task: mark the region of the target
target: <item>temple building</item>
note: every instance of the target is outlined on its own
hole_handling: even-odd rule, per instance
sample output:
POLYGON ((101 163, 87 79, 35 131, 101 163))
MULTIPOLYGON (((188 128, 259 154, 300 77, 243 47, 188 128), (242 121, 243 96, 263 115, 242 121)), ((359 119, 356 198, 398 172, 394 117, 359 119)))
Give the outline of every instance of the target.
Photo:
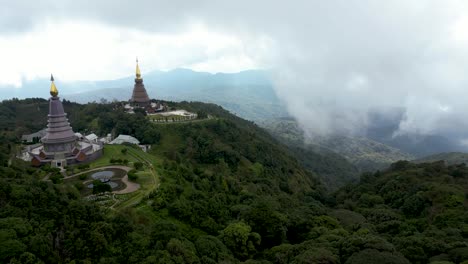
POLYGON ((102 155, 103 145, 86 139, 79 139, 73 131, 68 120, 61 101, 58 96, 58 91, 51 74, 51 81, 49 105, 48 124, 46 129, 45 136, 40 139, 41 143, 36 145, 30 146, 22 156, 23 160, 31 161, 32 165, 37 166, 46 164, 50 164, 55 167, 63 167, 71 164, 87 162, 96 159, 102 155))
POLYGON ((167 110, 167 106, 159 102, 151 102, 147 92, 143 83, 143 80, 141 74, 137 58, 136 63, 136 73, 135 82, 131 98, 129 101, 129 103, 124 106, 126 111, 131 114, 135 108, 143 108, 149 114, 158 112, 162 112, 167 110))
POLYGON ((141 74, 137 58, 136 63, 136 75, 134 87, 132 95, 130 102, 132 106, 145 108, 151 105, 151 102, 148 95, 144 85, 143 83, 143 79, 141 78, 141 74))

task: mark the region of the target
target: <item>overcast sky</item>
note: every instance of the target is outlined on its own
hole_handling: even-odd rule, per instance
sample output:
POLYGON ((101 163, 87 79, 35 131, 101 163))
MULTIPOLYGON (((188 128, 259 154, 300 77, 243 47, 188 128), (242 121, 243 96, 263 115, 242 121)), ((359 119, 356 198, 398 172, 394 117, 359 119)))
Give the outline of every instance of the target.
POLYGON ((468 133, 468 11, 466 1, 396 0, 389 1, 363 0, 309 0, 269 1, 265 0, 209 1, 163 1, 151 0, 143 1, 91 0, 87 1, 57 0, 31 1, 19 0, 12 1, 0 0, 0 86, 14 85, 20 89, 22 79, 44 78, 52 72, 63 80, 92 80, 116 78, 128 75, 134 68, 134 57, 139 56, 143 71, 183 67, 212 72, 233 72, 255 68, 271 69, 276 92, 288 104, 288 109, 308 131, 322 133, 337 131, 356 132, 367 126, 367 115, 370 110, 386 111, 395 107, 405 108, 405 118, 400 125, 400 130, 424 133, 442 132, 459 136, 468 133))

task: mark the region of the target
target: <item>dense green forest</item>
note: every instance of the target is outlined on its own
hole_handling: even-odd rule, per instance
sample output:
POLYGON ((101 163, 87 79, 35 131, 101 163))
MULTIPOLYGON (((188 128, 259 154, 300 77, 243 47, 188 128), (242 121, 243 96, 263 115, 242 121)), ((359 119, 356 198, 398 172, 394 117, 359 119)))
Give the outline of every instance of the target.
MULTIPOLYGON (((104 135, 108 133, 133 135, 146 144, 152 144, 151 154, 163 161, 156 169, 160 175, 161 184, 158 189, 131 208, 120 211, 105 209, 84 199, 75 187, 41 180, 38 175, 49 168, 34 168, 14 158, 21 133, 37 131, 46 125, 47 101, 39 99, 4 101, 0 106, 1 143, 0 148, 0 207, 0 263, 435 263, 461 263, 468 259, 468 168, 463 164, 447 166, 440 162, 417 164, 402 161, 395 163, 387 170, 362 174, 359 182, 349 184, 332 193, 328 191, 318 175, 304 168, 293 150, 284 146, 255 124, 232 115, 220 107, 212 104, 184 102, 178 103, 168 102, 170 107, 180 108, 215 117, 199 122, 162 125, 150 123, 143 113, 125 114, 117 104, 95 104, 81 105, 65 102, 65 108, 75 131, 86 131, 104 135)), ((310 155, 312 164, 322 162, 310 155)))

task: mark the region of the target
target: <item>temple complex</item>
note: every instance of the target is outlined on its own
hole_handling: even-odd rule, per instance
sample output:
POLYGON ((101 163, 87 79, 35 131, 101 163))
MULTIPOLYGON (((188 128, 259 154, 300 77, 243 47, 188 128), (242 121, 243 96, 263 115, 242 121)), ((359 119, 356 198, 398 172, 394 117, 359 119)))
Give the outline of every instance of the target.
POLYGON ((58 96, 58 91, 51 74, 51 81, 49 105, 48 123, 45 136, 40 139, 41 144, 30 146, 22 156, 23 159, 29 161, 35 166, 39 166, 45 164, 50 164, 56 167, 63 167, 72 164, 85 162, 93 160, 101 156, 103 147, 102 144, 85 139, 78 139, 69 123, 61 101, 58 96))

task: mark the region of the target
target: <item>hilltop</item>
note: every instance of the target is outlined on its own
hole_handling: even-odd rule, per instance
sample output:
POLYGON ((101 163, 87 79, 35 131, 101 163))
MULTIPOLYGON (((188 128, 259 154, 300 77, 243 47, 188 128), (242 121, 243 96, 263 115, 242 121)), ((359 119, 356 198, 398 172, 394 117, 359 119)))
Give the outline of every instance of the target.
MULTIPOLYGON (((168 71, 153 71, 144 73, 144 83, 150 98, 157 98, 168 101, 201 101, 211 103, 215 103, 244 118, 254 120, 265 118, 287 116, 286 108, 277 97, 267 71, 261 70, 249 70, 236 73, 219 73, 213 74, 205 72, 198 72, 187 69, 175 69, 168 71)), ((134 81, 134 75, 113 80, 57 82, 61 90, 62 98, 70 101, 84 104, 92 102, 99 102, 103 99, 108 102, 116 101, 127 101, 131 96, 130 86, 134 81)), ((0 89, 0 98, 8 98, 43 97, 48 95, 42 92, 42 87, 47 87, 49 83, 47 79, 39 79, 37 80, 24 80, 21 89, 0 89)))
MULTIPOLYGON (((205 113, 213 118, 181 123, 154 123, 141 112, 128 115, 111 104, 74 104, 66 102, 64 106, 70 110, 71 126, 101 134, 128 134, 153 147, 145 154, 138 147, 126 146, 108 148, 104 158, 89 165, 93 168, 107 164, 113 158, 127 158, 130 163, 146 161, 136 180, 143 186, 140 193, 125 200, 125 195, 114 195, 123 202, 114 207, 107 203, 88 201, 78 187, 78 179, 72 184, 59 180, 45 181, 43 176, 56 173, 52 168, 43 167, 38 169, 13 158, 18 141, 17 132, 25 129, 4 127, 0 143, 0 231, 0 262, 23 262, 160 263, 367 263, 429 263, 435 261, 461 262, 468 259, 467 206, 468 170, 464 165, 448 166, 441 163, 418 164, 402 161, 392 164, 388 170, 362 174, 355 183, 347 184, 333 193, 327 192, 318 174, 303 166, 294 148, 286 146, 254 123, 237 117, 217 105, 193 102, 168 103, 171 107, 205 113), (152 168, 157 175, 156 183, 151 180, 152 168)), ((31 117, 17 109, 42 108, 44 100, 4 101, 0 106, 15 110, 3 116, 3 120, 14 125, 24 124, 24 119, 31 117)), ((303 149, 312 163, 324 162, 303 149)), ((30 128, 42 128, 47 120, 37 120, 30 128)), ((328 169, 329 176, 335 173, 328 169)))
POLYGON ((413 162, 419 163, 434 162, 439 161, 443 161, 448 165, 462 164, 463 163, 467 164, 468 162, 468 153, 456 152, 450 152, 448 153, 441 153, 424 157, 419 159, 417 159, 413 162))
MULTIPOLYGON (((2 148, 7 155, 2 157, 2 164, 11 164, 2 168, 2 189, 0 197, 4 221, 16 221, 19 228, 27 228, 24 232, 14 231, 16 227, 0 225, 0 232, 7 232, 5 244, 1 243, 0 257, 2 262, 13 257, 20 258, 27 245, 35 244, 28 251, 29 257, 47 262, 61 262, 79 259, 94 261, 105 259, 120 262, 142 262, 156 256, 169 262, 179 257, 172 247, 178 247, 187 254, 184 258, 200 259, 206 252, 205 261, 229 261, 245 260, 268 248, 279 244, 287 238, 296 239, 300 231, 294 215, 303 207, 324 208, 320 203, 326 199, 323 187, 315 175, 302 168, 285 147, 279 144, 267 133, 253 123, 236 117, 218 106, 210 104, 181 102, 170 105, 196 112, 202 111, 216 118, 195 122, 168 124, 154 124, 143 113, 128 114, 114 110, 112 106, 93 104, 83 105, 71 104, 74 118, 83 117, 84 129, 92 130, 99 134, 113 133, 118 134, 130 134, 153 147, 148 154, 155 158, 152 163, 160 180, 160 188, 116 208, 131 208, 133 216, 114 212, 106 215, 106 210, 82 199, 77 179, 69 184, 58 179, 51 182, 41 181, 47 173, 56 173, 47 168, 35 169, 18 160, 11 159, 14 149, 9 147, 15 140, 3 140, 2 148), (35 239, 39 239, 63 245, 40 249, 35 239), (238 244, 237 232, 247 235, 246 245, 238 244), (93 226, 85 232, 78 232, 83 224, 84 219, 93 226), (53 221, 47 227, 29 225, 30 220, 42 223, 53 221), (84 245, 91 245, 100 251, 87 251, 84 245), (110 253, 112 248, 118 248, 122 254, 110 253), (38 198, 46 191, 50 197, 46 199, 38 198), (66 229, 64 235, 55 235, 61 229, 66 229), (56 210, 62 214, 51 214, 48 210, 56 210), (106 235, 101 229, 106 221, 106 235), (152 234, 150 241, 146 234, 152 234)), ((18 109, 41 105, 46 102, 33 100, 7 103, 4 107, 18 109)), ((19 125, 25 114, 8 115, 8 122, 19 125)), ((31 127, 36 128, 46 125, 44 119, 31 127)), ((13 139, 17 131, 5 131, 13 139)), ((145 174, 140 174, 139 178, 144 181, 145 174)), ((109 149, 105 150, 108 159, 109 149)))

